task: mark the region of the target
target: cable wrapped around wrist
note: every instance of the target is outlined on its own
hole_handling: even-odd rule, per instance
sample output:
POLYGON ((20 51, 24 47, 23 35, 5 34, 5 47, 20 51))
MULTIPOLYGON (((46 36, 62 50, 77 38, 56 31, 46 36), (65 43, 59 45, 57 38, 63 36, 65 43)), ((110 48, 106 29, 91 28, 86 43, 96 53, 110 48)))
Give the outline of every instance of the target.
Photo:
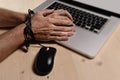
POLYGON ((26 20, 26 24, 25 22, 26 26, 24 29, 24 33, 25 41, 25 45, 28 51, 28 47, 30 46, 30 41, 31 39, 35 40, 34 34, 33 33, 32 28, 31 17, 33 13, 34 15, 34 12, 33 11, 29 9, 28 12, 28 14, 26 20))

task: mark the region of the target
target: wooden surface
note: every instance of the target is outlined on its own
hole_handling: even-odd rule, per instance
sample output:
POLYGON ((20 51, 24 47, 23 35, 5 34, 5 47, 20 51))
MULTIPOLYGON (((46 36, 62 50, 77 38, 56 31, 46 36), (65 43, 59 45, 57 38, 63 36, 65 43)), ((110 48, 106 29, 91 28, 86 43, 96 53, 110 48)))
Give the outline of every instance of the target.
MULTIPOLYGON (((56 47, 57 51, 57 53, 55 59, 55 63, 54 67, 52 71, 49 75, 45 76, 39 76, 35 74, 32 70, 32 68, 34 60, 35 57, 40 48, 40 46, 38 45, 31 45, 28 53, 25 53, 21 50, 20 49, 15 52, 4 61, 1 63, 0 64, 0 80, 120 80, 120 34, 120 24, 116 30, 103 47, 99 53, 95 58, 96 59, 88 59, 76 53, 61 46, 56 43, 43 43, 45 44, 43 45, 56 47)), ((45 1, 46 0, 0 0, 0 7, 1 7, 17 11, 22 12, 27 12, 28 7, 29 8, 32 9, 36 7, 41 3, 45 1)), ((0 32, 2 32, 1 30, 0 32)))

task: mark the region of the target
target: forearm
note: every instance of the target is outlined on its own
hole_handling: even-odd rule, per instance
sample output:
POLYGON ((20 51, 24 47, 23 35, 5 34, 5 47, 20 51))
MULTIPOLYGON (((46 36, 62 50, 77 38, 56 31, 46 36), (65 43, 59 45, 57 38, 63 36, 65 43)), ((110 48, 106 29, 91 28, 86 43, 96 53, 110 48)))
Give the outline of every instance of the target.
POLYGON ((16 26, 24 22, 26 17, 26 14, 25 13, 21 13, 12 11, 5 9, 0 8, 0 27, 11 27, 16 26))
POLYGON ((2 61, 11 54, 24 43, 24 33, 23 35, 25 25, 23 24, 20 25, 13 29, 5 33, 0 36, 0 63, 2 61))

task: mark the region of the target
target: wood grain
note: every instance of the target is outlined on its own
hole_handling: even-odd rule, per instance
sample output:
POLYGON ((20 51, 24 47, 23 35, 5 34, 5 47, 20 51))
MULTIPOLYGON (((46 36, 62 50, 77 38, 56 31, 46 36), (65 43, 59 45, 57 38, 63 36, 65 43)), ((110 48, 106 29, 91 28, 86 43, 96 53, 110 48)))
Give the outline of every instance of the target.
MULTIPOLYGON (((0 64, 0 80, 120 80, 120 34, 120 25, 118 25, 118 27, 111 37, 109 39, 105 44, 96 57, 97 58, 92 59, 88 59, 80 55, 79 55, 72 51, 61 46, 56 43, 51 43, 49 44, 47 43, 43 45, 56 47, 57 51, 57 53, 55 59, 55 63, 54 67, 52 71, 49 75, 45 76, 39 76, 34 73, 32 69, 35 57, 41 46, 35 44, 30 46, 30 49, 28 53, 23 52, 21 49, 18 50, 11 55, 4 61, 1 63, 0 64)), ((27 12, 27 9, 33 9, 46 0, 0 0, 0 7, 16 11, 23 12, 27 12)), ((0 30, 0 34, 1 33, 5 31, 0 30)))

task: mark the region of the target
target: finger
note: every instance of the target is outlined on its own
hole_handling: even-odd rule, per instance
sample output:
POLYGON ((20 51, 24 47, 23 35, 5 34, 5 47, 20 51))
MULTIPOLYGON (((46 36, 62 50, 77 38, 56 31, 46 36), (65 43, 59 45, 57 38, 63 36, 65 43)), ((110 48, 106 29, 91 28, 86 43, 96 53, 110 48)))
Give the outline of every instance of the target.
POLYGON ((53 13, 54 11, 54 9, 49 10, 51 9, 46 9, 38 12, 40 13, 40 14, 44 16, 46 16, 53 13))
POLYGON ((72 15, 66 10, 65 11, 65 15, 70 19, 73 21, 72 15))
POLYGON ((49 33, 51 34, 49 35, 56 36, 68 36, 69 37, 73 35, 75 33, 73 32, 65 32, 57 31, 53 31, 49 33))
POLYGON ((65 36, 69 37, 73 35, 75 33, 72 31, 67 32, 55 31, 41 31, 38 33, 34 35, 40 34, 38 35, 43 36, 44 34, 44 37, 55 36, 59 36, 60 37, 65 36))
POLYGON ((50 35, 49 40, 53 40, 62 41, 67 41, 68 39, 68 37, 66 36, 61 36, 63 37, 57 36, 51 36, 50 35))
POLYGON ((50 35, 52 36, 48 35, 44 35, 36 34, 35 36, 36 40, 41 41, 48 41, 52 40, 63 41, 67 41, 68 39, 68 37, 66 36, 54 36, 50 35))
POLYGON ((69 20, 69 18, 64 16, 55 16, 52 18, 64 20, 69 20))
POLYGON ((75 32, 75 27, 73 26, 68 27, 64 26, 54 26, 54 31, 58 31, 69 32, 70 31, 75 32))
POLYGON ((73 21, 73 19, 70 13, 66 10, 61 9, 59 10, 53 11, 55 12, 62 16, 66 16, 71 20, 73 21))
POLYGON ((57 25, 64 25, 69 26, 73 25, 73 22, 70 20, 63 20, 59 19, 49 18, 49 20, 52 24, 57 25))

